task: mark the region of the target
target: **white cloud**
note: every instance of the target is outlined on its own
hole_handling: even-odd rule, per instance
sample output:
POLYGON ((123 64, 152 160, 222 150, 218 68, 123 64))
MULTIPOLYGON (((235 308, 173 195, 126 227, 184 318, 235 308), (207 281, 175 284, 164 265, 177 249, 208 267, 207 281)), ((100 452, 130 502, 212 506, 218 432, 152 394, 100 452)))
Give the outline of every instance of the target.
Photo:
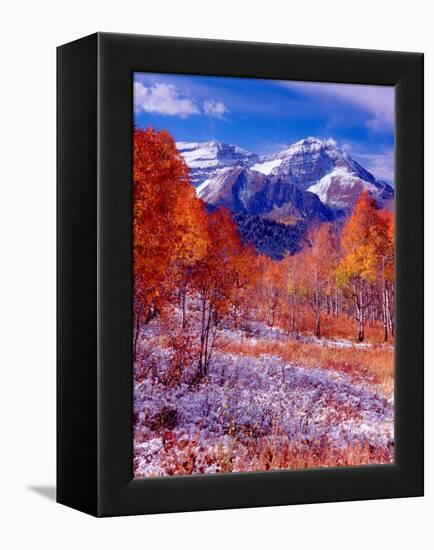
POLYGON ((223 118, 225 114, 229 112, 226 106, 221 101, 205 100, 200 106, 196 100, 188 96, 181 90, 172 84, 156 82, 147 86, 141 82, 136 81, 134 84, 134 108, 136 113, 145 112, 173 116, 177 116, 184 119, 192 115, 197 115, 202 114, 216 118, 223 118))
POLYGON ((368 151, 353 149, 350 143, 346 143, 341 147, 347 152, 365 168, 371 172, 375 176, 377 180, 384 180, 393 184, 394 182, 394 149, 391 147, 375 153, 368 151))
POLYGON ((328 89, 324 84, 324 90, 329 90, 327 93, 333 94, 347 102, 352 103, 362 108, 368 112, 372 118, 370 118, 366 121, 366 125, 373 130, 380 130, 394 126, 394 88, 386 86, 350 85, 334 84, 330 84, 328 89))
POLYGON ((229 112, 225 105, 222 102, 210 100, 205 100, 203 103, 203 108, 204 114, 217 118, 223 118, 224 115, 229 112))
POLYGON ((199 114, 199 109, 195 102, 189 98, 184 96, 180 90, 171 84, 160 83, 156 83, 150 86, 146 86, 140 82, 134 82, 134 107, 136 112, 146 111, 152 113, 175 116, 182 118, 186 118, 195 114, 199 114))
POLYGON ((354 105, 366 111, 369 117, 366 122, 366 126, 373 130, 380 130, 393 128, 394 124, 394 87, 390 86, 361 85, 353 84, 318 83, 314 82, 287 82, 281 82, 284 86, 296 89, 312 95, 320 95, 324 97, 334 97, 346 102, 354 105))
POLYGON ((390 126, 391 124, 386 122, 381 116, 378 116, 375 118, 370 119, 365 122, 365 125, 372 130, 376 131, 380 131, 384 129, 386 127, 390 126))

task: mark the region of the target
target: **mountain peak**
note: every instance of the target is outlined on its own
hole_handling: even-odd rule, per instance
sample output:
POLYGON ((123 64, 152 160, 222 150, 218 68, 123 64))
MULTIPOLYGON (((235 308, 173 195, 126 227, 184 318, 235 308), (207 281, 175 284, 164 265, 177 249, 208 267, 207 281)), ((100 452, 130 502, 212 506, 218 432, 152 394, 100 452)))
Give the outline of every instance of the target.
MULTIPOLYGON (((240 147, 215 140, 204 142, 177 142, 178 149, 189 167, 192 181, 203 198, 213 196, 224 188, 224 196, 229 193, 230 185, 223 185, 223 179, 235 177, 235 172, 230 169, 248 169, 256 174, 250 175, 246 180, 258 182, 263 180, 258 175, 278 177, 281 184, 294 185, 301 190, 313 192, 327 205, 340 209, 350 209, 362 190, 367 189, 370 193, 381 201, 390 199, 395 194, 389 185, 378 182, 372 174, 358 163, 331 138, 322 139, 314 136, 310 136, 294 143, 277 154, 261 157, 240 147)), ((245 174, 237 178, 238 183, 244 180, 245 174)))
POLYGON ((292 144, 287 148, 280 152, 279 155, 291 153, 301 150, 318 150, 322 148, 325 149, 341 151, 338 145, 337 141, 332 138, 321 139, 313 136, 309 136, 298 141, 292 144))
POLYGON ((178 150, 183 157, 190 169, 190 174, 193 184, 197 187, 205 181, 217 170, 230 166, 248 166, 256 162, 259 157, 253 153, 235 145, 228 144, 215 140, 204 142, 185 142, 181 141, 176 143, 178 150))
POLYGON ((317 155, 324 154, 329 155, 333 158, 344 157, 344 153, 338 146, 337 141, 331 138, 323 139, 311 136, 310 137, 304 138, 296 142, 274 155, 273 158, 282 159, 286 159, 291 158, 297 155, 311 155, 309 154, 317 155))
POLYGON ((323 140, 314 136, 310 136, 302 139, 297 142, 294 143, 293 146, 306 145, 318 145, 322 146, 323 144, 323 140))
POLYGON ((211 208, 222 206, 228 208, 234 216, 243 239, 253 243, 258 251, 266 253, 276 258, 282 258, 286 250, 295 252, 305 230, 313 223, 331 220, 345 212, 351 211, 360 193, 366 190, 382 205, 393 204, 394 189, 378 180, 341 149, 334 139, 322 139, 315 137, 308 137, 295 143, 276 154, 261 157, 240 147, 216 141, 198 143, 178 142, 177 147, 189 167, 191 178, 196 187, 196 194, 211 208))
POLYGON ((277 174, 284 175, 302 189, 307 190, 319 182, 326 176, 337 170, 341 172, 347 171, 348 176, 356 177, 370 184, 375 184, 375 177, 360 165, 346 152, 339 147, 337 141, 331 138, 325 139, 320 139, 316 137, 308 137, 295 143, 277 155, 275 156, 282 161, 278 165, 274 167, 272 173, 277 174))

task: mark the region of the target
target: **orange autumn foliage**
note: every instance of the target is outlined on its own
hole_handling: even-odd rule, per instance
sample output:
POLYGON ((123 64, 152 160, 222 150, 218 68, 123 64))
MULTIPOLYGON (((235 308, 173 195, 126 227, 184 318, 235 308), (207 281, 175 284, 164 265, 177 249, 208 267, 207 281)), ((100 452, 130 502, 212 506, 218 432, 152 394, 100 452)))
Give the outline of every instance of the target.
POLYGON ((387 216, 393 214, 385 213, 381 214, 377 208, 374 199, 365 191, 360 195, 353 212, 342 232, 341 244, 343 252, 343 256, 340 267, 343 280, 355 277, 371 282, 375 281, 379 260, 388 237, 388 233, 384 223, 388 220, 387 216))
POLYGON ((181 271, 205 254, 206 243, 203 237, 206 220, 205 210, 202 202, 196 196, 195 191, 189 180, 188 168, 177 150, 174 141, 168 132, 136 129, 134 133, 134 256, 135 306, 136 315, 147 322, 155 312, 163 308, 168 299, 171 290, 168 278, 169 271, 175 273, 181 271))
POLYGON ((378 210, 374 199, 365 191, 360 195, 353 212, 343 229, 341 238, 342 256, 338 271, 340 283, 353 297, 356 317, 359 323, 359 340, 363 341, 367 310, 373 299, 373 293, 382 292, 382 304, 385 339, 387 339, 389 330, 393 328, 393 314, 391 310, 391 293, 393 293, 394 261, 394 233, 393 227, 394 219, 393 214, 384 210, 378 210), (381 288, 374 291, 375 283, 381 288))

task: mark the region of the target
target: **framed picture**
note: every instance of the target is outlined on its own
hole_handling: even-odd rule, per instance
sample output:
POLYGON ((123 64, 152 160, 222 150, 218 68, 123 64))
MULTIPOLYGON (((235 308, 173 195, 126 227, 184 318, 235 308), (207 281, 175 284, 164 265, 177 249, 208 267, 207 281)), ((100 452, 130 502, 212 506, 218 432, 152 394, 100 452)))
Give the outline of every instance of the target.
POLYGON ((247 43, 98 33, 58 48, 58 502, 98 516, 105 516, 413 496, 423 495, 423 54, 247 43))

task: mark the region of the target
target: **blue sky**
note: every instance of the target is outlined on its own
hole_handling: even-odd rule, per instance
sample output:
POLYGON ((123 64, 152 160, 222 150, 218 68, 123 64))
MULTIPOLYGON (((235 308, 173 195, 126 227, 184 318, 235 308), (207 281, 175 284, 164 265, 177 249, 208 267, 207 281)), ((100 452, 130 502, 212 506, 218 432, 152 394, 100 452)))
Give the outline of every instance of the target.
POLYGON ((177 141, 207 141, 216 140, 240 146, 259 154, 268 154, 276 152, 305 137, 332 138, 344 149, 377 177, 393 183, 394 147, 394 87, 381 86, 285 81, 258 79, 165 74, 134 73, 134 94, 135 124, 140 127, 150 127, 168 130, 177 141))

